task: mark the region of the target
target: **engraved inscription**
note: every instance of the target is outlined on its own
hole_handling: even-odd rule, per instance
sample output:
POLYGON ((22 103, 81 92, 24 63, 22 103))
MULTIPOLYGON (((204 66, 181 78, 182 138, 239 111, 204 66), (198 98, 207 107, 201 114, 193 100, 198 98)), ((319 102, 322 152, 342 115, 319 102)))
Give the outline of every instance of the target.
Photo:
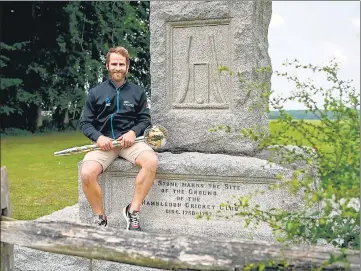
POLYGON ((176 24, 172 23, 170 29, 170 48, 171 52, 169 69, 171 70, 170 87, 172 108, 195 108, 229 109, 229 103, 227 100, 230 85, 229 78, 221 77, 218 69, 219 65, 230 66, 229 41, 229 22, 215 23, 187 24, 183 26, 181 21, 176 24))
POLYGON ((230 198, 232 194, 238 194, 237 191, 242 191, 242 184, 224 183, 202 183, 183 181, 168 181, 158 180, 152 189, 155 190, 163 196, 151 200, 147 197, 143 202, 143 206, 151 206, 159 209, 157 212, 168 214, 185 216, 206 215, 215 215, 220 211, 235 212, 239 210, 235 207, 224 207, 219 205, 230 198))

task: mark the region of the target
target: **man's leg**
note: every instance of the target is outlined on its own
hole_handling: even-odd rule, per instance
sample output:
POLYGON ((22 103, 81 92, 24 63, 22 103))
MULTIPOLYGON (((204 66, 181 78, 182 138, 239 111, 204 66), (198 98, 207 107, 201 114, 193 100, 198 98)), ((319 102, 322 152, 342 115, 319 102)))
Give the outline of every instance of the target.
POLYGON ((147 195, 152 185, 153 185, 158 165, 158 159, 156 154, 150 146, 143 142, 139 142, 128 148, 122 149, 119 154, 120 156, 141 167, 141 169, 138 174, 135 181, 135 190, 134 190, 132 202, 123 209, 123 215, 126 220, 128 230, 141 230, 139 223, 139 215, 140 207, 144 199, 147 195))
POLYGON ((98 177, 109 165, 118 155, 118 150, 105 151, 98 150, 87 153, 84 158, 81 167, 80 174, 82 181, 82 185, 83 191, 92 209, 95 216, 95 222, 99 225, 107 226, 107 218, 106 218, 103 206, 102 190, 98 182, 98 177))
POLYGON ((103 169, 102 170, 102 165, 97 162, 93 161, 86 161, 82 163, 80 175, 81 175, 83 191, 95 215, 104 215, 104 212, 102 200, 102 191, 100 186, 98 182, 98 176, 102 173, 103 169))
POLYGON ((136 165, 142 167, 136 178, 136 181, 134 193, 129 212, 136 211, 140 211, 140 207, 143 201, 147 195, 150 189, 154 182, 157 168, 158 166, 158 159, 156 153, 153 151, 144 151, 137 157, 136 161, 136 165))

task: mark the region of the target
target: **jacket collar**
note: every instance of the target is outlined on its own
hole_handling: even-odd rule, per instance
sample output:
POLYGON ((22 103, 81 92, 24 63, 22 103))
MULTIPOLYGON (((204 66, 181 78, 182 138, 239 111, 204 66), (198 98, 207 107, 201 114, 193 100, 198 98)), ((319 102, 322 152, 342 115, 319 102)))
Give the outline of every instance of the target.
MULTIPOLYGON (((116 89, 118 88, 114 82, 109 76, 108 79, 107 79, 109 83, 110 84, 116 89)), ((119 88, 122 88, 124 85, 125 87, 125 85, 128 81, 127 76, 125 76, 125 79, 123 83, 119 88)))

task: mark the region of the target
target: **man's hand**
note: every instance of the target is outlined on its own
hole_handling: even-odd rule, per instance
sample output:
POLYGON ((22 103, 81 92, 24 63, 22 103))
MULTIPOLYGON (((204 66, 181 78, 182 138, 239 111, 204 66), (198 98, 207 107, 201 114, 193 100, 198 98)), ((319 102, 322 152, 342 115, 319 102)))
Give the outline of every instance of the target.
POLYGON ((106 151, 108 151, 112 149, 113 148, 113 144, 112 143, 113 139, 110 138, 102 135, 98 138, 97 142, 96 142, 101 149, 101 150, 106 151))
POLYGON ((118 138, 117 141, 119 141, 120 145, 125 148, 132 146, 135 142, 136 137, 136 133, 132 130, 129 131, 118 138))

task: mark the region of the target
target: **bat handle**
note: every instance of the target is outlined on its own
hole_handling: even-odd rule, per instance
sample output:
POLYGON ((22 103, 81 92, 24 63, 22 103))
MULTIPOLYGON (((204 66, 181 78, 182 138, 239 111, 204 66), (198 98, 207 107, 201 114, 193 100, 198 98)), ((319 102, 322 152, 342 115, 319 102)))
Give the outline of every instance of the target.
POLYGON ((144 136, 140 136, 139 138, 138 136, 135 140, 135 142, 139 142, 144 141, 144 136))

